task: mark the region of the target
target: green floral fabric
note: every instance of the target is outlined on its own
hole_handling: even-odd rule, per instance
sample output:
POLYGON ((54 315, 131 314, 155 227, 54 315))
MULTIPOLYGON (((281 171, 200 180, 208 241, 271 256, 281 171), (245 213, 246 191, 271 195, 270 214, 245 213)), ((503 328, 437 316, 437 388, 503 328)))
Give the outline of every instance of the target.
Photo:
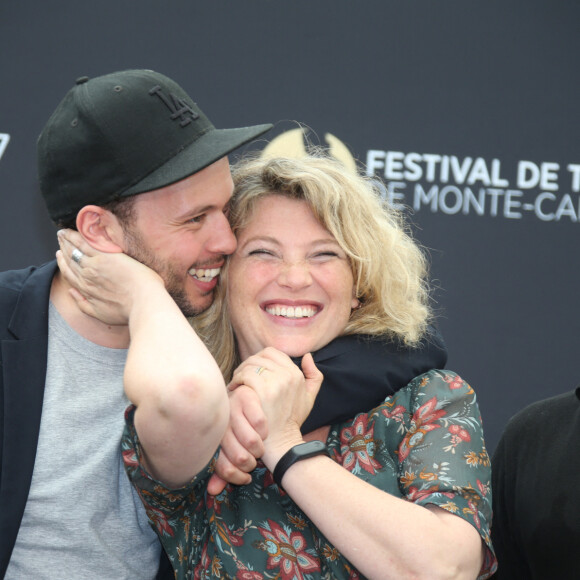
MULTIPOLYGON (((184 488, 172 491, 151 478, 141 466, 139 441, 133 425, 134 407, 127 409, 125 433, 122 444, 126 470, 146 506, 150 522, 157 531, 175 569, 177 579, 227 579, 254 580, 277 579, 355 579, 364 577, 326 539, 287 494, 274 483, 271 473, 260 463, 252 474, 252 482, 244 486, 228 486, 219 496, 208 495, 205 490, 213 468, 214 460, 184 488)), ((436 505, 464 519, 476 528, 486 545, 486 556, 479 578, 487 578, 495 571, 496 563, 489 535, 491 520, 490 463, 485 447, 479 411, 474 390, 454 372, 433 370, 418 377, 378 407, 349 421, 331 426, 327 442, 332 458, 353 474, 385 492, 421 505, 436 505)))

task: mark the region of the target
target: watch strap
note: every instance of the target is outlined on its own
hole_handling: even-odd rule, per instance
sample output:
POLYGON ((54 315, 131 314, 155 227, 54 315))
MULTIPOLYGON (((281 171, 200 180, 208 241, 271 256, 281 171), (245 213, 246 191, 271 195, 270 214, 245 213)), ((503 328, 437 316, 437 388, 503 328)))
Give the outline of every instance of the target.
POLYGON ((278 487, 282 488, 282 479, 288 469, 295 463, 301 460, 320 455, 325 455, 330 456, 326 444, 321 441, 316 440, 299 444, 293 447, 284 454, 277 463, 274 470, 273 475, 274 480, 278 487))

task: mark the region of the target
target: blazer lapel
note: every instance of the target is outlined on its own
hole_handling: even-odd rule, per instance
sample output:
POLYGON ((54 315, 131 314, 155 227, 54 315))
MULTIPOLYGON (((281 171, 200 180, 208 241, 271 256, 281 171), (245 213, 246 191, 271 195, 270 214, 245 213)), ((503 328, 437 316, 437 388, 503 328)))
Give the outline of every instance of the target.
POLYGON ((24 284, 9 324, 9 330, 14 337, 2 340, 0 344, 1 351, 4 413, 3 420, 3 443, 0 485, 0 537, 4 546, 0 551, 0 577, 6 568, 19 528, 29 491, 35 459, 42 409, 46 372, 48 335, 48 308, 51 282, 56 268, 55 263, 50 263, 34 271, 24 284), (4 550, 6 541, 9 550, 4 550))

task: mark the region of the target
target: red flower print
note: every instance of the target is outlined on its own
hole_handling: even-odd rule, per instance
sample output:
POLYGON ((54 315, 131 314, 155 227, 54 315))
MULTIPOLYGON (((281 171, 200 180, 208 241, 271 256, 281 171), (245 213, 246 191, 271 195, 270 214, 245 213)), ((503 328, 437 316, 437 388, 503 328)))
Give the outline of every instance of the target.
POLYGON ((449 384, 449 388, 453 390, 462 388, 465 384, 462 378, 457 375, 445 375, 443 380, 449 384))
POLYGON ((480 529, 481 527, 481 523, 478 512, 477 507, 472 501, 468 501, 468 508, 463 508, 463 513, 472 515, 473 517, 474 522, 477 528, 480 529))
POLYGON ((468 431, 458 425, 451 425, 448 429, 452 436, 456 437, 460 440, 467 442, 471 441, 471 437, 468 431))
POLYGON ((428 488, 419 489, 415 486, 411 486, 408 491, 407 495, 407 499, 414 502, 418 501, 427 497, 435 493, 446 496, 446 497, 453 498, 454 494, 450 492, 441 492, 438 486, 432 486, 428 488))
POLYGON ((149 504, 146 508, 147 514, 149 519, 156 529, 158 534, 162 536, 167 536, 174 537, 174 531, 170 526, 165 515, 159 510, 152 507, 149 504))
POLYGON ((446 451, 451 451, 454 455, 455 449, 461 442, 467 442, 471 441, 471 437, 468 431, 459 425, 456 424, 449 426, 448 431, 451 436, 451 444, 442 448, 446 451))
POLYGON ((372 426, 368 428, 368 415, 359 415, 354 424, 350 427, 343 429, 341 433, 341 447, 340 452, 343 467, 352 472, 357 473, 362 469, 369 473, 374 475, 382 466, 379 462, 374 459, 374 453, 375 443, 373 438, 374 430, 372 426))
POLYGON ((490 486, 489 483, 485 484, 483 484, 478 478, 476 481, 477 486, 481 493, 484 498, 487 494, 488 494, 490 490, 490 486))
POLYGON ((402 405, 398 405, 390 411, 386 409, 382 409, 382 413, 387 420, 392 420, 396 423, 400 423, 397 429, 398 432, 404 432, 404 425, 406 410, 402 405))
POLYGON ((385 417, 389 419, 393 419, 399 422, 402 422, 404 417, 405 409, 402 405, 398 405, 391 411, 386 410, 388 409, 383 409, 382 412, 385 417))
POLYGON ((222 504, 227 503, 221 493, 220 496, 211 496, 207 493, 207 504, 210 524, 215 524, 217 533, 226 545, 233 546, 239 546, 243 545, 243 529, 231 530, 227 525, 220 517, 222 504))
POLYGON ((210 564, 211 560, 208 551, 208 543, 206 542, 203 546, 201 556, 198 564, 195 568, 194 573, 194 578, 198 578, 202 577, 202 575, 208 568, 210 564))
POLYGON ((320 563, 318 559, 307 551, 307 545, 303 535, 297 532, 286 531, 274 521, 269 519, 265 527, 258 529, 265 540, 263 547, 268 554, 267 569, 279 569, 280 579, 286 580, 302 579, 304 573, 308 574, 320 571, 320 563))
POLYGON ((244 529, 231 530, 221 519, 216 519, 215 516, 211 516, 209 520, 211 522, 215 522, 216 527, 216 531, 219 537, 223 540, 226 545, 235 546, 240 546, 244 544, 243 537, 244 529))
POLYGON ((236 575, 236 580, 262 580, 263 578, 262 574, 259 573, 254 571, 246 570, 240 570, 236 575))
POLYGON ((454 390, 462 388, 466 388, 468 394, 473 394, 474 392, 471 386, 460 377, 457 375, 452 375, 446 374, 443 378, 444 381, 448 383, 451 390, 454 390))
POLYGON ((399 461, 402 462, 408 457, 413 447, 421 443, 426 433, 442 426, 435 422, 446 414, 444 410, 436 408, 438 402, 435 396, 419 408, 413 415, 410 427, 399 447, 398 452, 399 461))
POLYGON ((138 467, 139 463, 135 452, 133 449, 129 449, 122 452, 122 456, 125 466, 130 467, 134 467, 132 468, 138 467))

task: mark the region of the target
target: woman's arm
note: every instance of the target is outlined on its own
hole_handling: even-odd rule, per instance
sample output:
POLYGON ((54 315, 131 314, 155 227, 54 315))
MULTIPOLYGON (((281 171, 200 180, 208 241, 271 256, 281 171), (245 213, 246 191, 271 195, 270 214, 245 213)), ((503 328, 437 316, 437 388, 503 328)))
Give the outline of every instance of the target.
MULTIPOLYGON (((283 488, 332 544, 369 579, 392 579, 421 578, 435 580, 440 578, 475 579, 482 565, 484 548, 478 532, 467 521, 436 506, 423 507, 391 495, 360 479, 327 457, 317 456, 294 464, 283 477, 283 488)), ((262 459, 269 469, 274 470, 279 452, 262 459)))
MULTIPOLYGON (((282 479, 283 488, 333 545, 367 577, 380 579, 425 578, 431 580, 441 578, 476 579, 483 561, 484 546, 477 530, 464 519, 435 506, 425 507, 391 495, 364 481, 327 457, 317 456, 293 463, 282 479)), ((286 393, 278 366, 282 367, 282 358, 273 358, 267 350, 247 360, 235 374, 233 383, 251 386, 259 394, 269 425, 269 433, 264 442, 265 450, 262 460, 272 473, 282 456, 292 447, 303 442, 296 419, 301 413, 290 410, 301 397, 300 385, 294 384, 286 393), (254 369, 262 365, 269 370, 258 375, 254 369)), ((305 394, 306 401, 311 397, 305 394)))
POLYGON ((215 452, 227 425, 229 410, 226 388, 217 364, 165 289, 162 279, 152 270, 121 253, 108 254, 96 252, 76 232, 68 231, 59 235, 62 250, 57 258, 64 277, 76 290, 72 293, 82 311, 108 324, 129 324, 130 343, 124 378, 125 390, 128 398, 136 407, 135 424, 144 454, 145 466, 153 476, 169 487, 178 487, 186 483, 207 464, 215 452), (81 264, 73 263, 69 257, 75 246, 84 253, 81 264))

